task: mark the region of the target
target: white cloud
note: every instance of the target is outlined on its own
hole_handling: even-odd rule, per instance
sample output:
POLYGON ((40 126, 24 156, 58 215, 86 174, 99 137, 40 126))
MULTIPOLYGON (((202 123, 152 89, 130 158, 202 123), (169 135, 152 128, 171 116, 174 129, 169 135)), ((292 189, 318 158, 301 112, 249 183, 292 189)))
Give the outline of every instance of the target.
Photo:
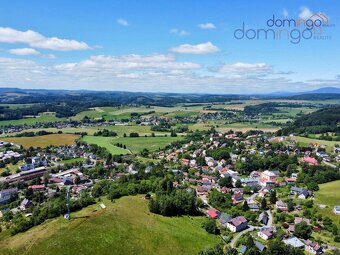
POLYGON ((118 18, 120 19, 117 19, 117 23, 120 25, 125 26, 129 26, 130 25, 128 21, 122 18, 118 18))
POLYGON ((313 16, 314 13, 307 7, 304 6, 300 8, 299 18, 306 20, 313 16))
POLYGON ((171 48, 170 51, 175 53, 192 54, 205 54, 214 53, 220 51, 220 49, 216 46, 211 43, 212 42, 205 42, 207 43, 196 44, 198 45, 187 44, 183 44, 176 47, 171 48))
POLYGON ((282 12, 283 17, 287 18, 288 16, 289 18, 289 13, 287 9, 283 9, 282 12))
POLYGON ((121 57, 102 55, 93 56, 86 60, 80 62, 60 64, 55 66, 56 69, 60 71, 79 71, 92 72, 105 71, 113 73, 119 73, 127 71, 141 71, 160 70, 164 71, 179 70, 188 70, 197 69, 201 67, 199 64, 191 62, 177 62, 174 57, 175 56, 169 55, 158 54, 148 55, 139 55, 131 54, 133 55, 119 56, 121 57))
POLYGON ((322 23, 328 23, 329 19, 330 19, 328 15, 323 12, 314 12, 307 7, 306 6, 302 6, 300 9, 299 18, 304 20, 308 20, 309 19, 314 20, 318 19, 322 21, 322 23))
POLYGON ((190 34, 190 33, 185 30, 181 30, 176 28, 171 28, 169 32, 176 35, 181 36, 186 36, 190 34))
POLYGON ((264 63, 237 63, 224 65, 212 72, 209 68, 193 62, 181 62, 176 60, 176 56, 169 54, 151 54, 153 55, 93 56, 82 61, 71 63, 64 63, 59 65, 43 64, 28 60, 13 58, 0 58, 0 87, 48 88, 53 89, 77 89, 156 92, 207 93, 215 94, 248 93, 266 93, 285 90, 290 91, 302 91, 330 85, 340 87, 340 77, 335 78, 294 81, 283 72, 276 72, 271 65, 264 63))
POLYGON ((23 56, 30 55, 39 55, 40 53, 40 52, 34 49, 30 48, 18 48, 14 49, 10 49, 8 52, 15 55, 19 55, 23 56))
POLYGON ((62 39, 55 37, 46 37, 37 32, 31 30, 23 31, 16 30, 8 27, 0 27, 0 42, 5 43, 19 43, 28 44, 30 47, 35 48, 46 49, 60 51, 86 50, 91 48, 84 42, 80 42, 75 40, 62 39))
POLYGON ((239 63, 229 64, 225 64, 221 66, 218 70, 219 73, 226 73, 224 74, 231 73, 241 73, 245 74, 254 73, 261 73, 270 72, 272 71, 272 67, 269 65, 265 63, 249 63, 237 62, 239 63))
POLYGON ((208 22, 209 23, 203 23, 198 25, 199 28, 207 30, 214 29, 217 27, 212 23, 208 22))

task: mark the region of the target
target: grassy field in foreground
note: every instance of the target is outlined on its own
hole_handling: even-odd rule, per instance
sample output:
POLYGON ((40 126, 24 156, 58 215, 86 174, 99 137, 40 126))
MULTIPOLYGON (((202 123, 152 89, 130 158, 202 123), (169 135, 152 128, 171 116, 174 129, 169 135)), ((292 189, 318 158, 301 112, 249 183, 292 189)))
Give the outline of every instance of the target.
POLYGON ((57 146, 66 145, 70 145, 74 144, 75 140, 79 138, 79 136, 78 135, 70 134, 51 134, 49 135, 40 136, 28 137, 11 137, 1 138, 1 140, 9 142, 12 142, 16 144, 21 145, 25 148, 29 148, 30 146, 35 147, 42 147, 40 148, 46 147, 50 145, 57 146))
POLYGON ((340 142, 338 141, 330 141, 314 139, 305 137, 293 136, 294 137, 290 137, 290 139, 295 140, 301 145, 303 146, 307 146, 311 143, 323 145, 326 145, 326 151, 328 152, 332 152, 335 144, 340 144, 340 142))
POLYGON ((89 144, 95 144, 101 147, 103 147, 107 149, 110 153, 114 155, 118 155, 122 154, 124 155, 129 153, 129 150, 128 150, 114 146, 114 141, 117 139, 110 137, 91 136, 83 136, 81 140, 89 144))
POLYGON ((218 242, 218 236, 208 234, 201 226, 206 217, 165 217, 153 214, 148 211, 147 205, 148 201, 143 200, 141 196, 134 197, 124 197, 112 203, 104 199, 103 202, 106 206, 106 209, 101 209, 98 205, 93 205, 78 212, 71 215, 71 221, 66 221, 61 217, 51 220, 24 233, 11 237, 7 231, 0 232, 0 254, 13 255, 11 254, 42 255, 78 254, 87 255, 105 254, 116 255, 126 254, 133 255, 170 255, 177 254, 196 255, 200 249, 212 246, 218 242))
MULTIPOLYGON (((322 184, 319 185, 320 189, 320 190, 316 192, 315 199, 315 203, 317 207, 319 212, 324 216, 328 216, 332 219, 334 224, 336 224, 340 229, 340 216, 333 213, 333 209, 335 205, 340 205, 340 180, 336 181, 322 184), (327 208, 323 209, 319 208, 319 204, 327 205, 327 208)), ((326 234, 319 234, 314 233, 314 236, 323 239, 340 248, 340 243, 336 243, 333 241, 333 237, 326 236, 328 235, 326 234)))

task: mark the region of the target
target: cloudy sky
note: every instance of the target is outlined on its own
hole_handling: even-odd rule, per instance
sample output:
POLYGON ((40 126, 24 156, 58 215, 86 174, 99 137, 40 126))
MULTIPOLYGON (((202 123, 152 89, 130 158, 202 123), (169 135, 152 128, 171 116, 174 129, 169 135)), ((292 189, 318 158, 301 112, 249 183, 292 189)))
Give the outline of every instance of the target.
POLYGON ((305 91, 327 86, 340 87, 340 32, 339 1, 334 0, 316 1, 284 0, 272 1, 183 0, 154 1, 150 0, 90 1, 81 0, 67 1, 30 0, 14 1, 3 0, 1 4, 0 13, 0 87, 107 90, 161 92, 238 93, 266 93, 278 91, 305 91))

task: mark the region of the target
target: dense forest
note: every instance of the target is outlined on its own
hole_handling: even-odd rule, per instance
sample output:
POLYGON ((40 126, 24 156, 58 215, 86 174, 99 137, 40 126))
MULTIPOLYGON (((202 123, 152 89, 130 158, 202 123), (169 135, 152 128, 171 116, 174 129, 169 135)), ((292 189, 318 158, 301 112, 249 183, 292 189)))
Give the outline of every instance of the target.
POLYGON ((335 106, 337 107, 322 109, 317 111, 306 115, 304 115, 298 118, 292 123, 289 126, 282 129, 282 134, 287 135, 291 133, 301 134, 308 133, 314 134, 323 133, 329 132, 340 133, 340 106, 335 106))

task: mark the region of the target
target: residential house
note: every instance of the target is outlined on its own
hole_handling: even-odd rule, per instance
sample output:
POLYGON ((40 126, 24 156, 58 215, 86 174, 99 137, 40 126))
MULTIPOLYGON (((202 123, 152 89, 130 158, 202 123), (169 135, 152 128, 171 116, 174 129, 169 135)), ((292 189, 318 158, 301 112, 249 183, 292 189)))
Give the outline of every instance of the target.
POLYGON ((259 241, 255 241, 255 245, 257 249, 261 252, 263 252, 266 248, 267 247, 260 242, 259 241))
POLYGON ((287 211, 288 209, 288 207, 286 203, 285 204, 282 200, 278 200, 280 201, 277 201, 275 207, 276 205, 276 208, 281 210, 282 211, 287 211))
POLYGON ((12 189, 8 189, 2 190, 0 192, 0 205, 6 204, 6 203, 10 202, 10 201, 14 195, 18 193, 18 189, 16 188, 10 188, 12 189))
POLYGON ((231 198, 232 198, 233 204, 238 204, 242 202, 243 200, 243 194, 240 192, 236 192, 238 193, 234 193, 231 198))
POLYGON ((32 185, 27 188, 34 190, 32 191, 35 192, 45 191, 46 188, 45 185, 32 185))
POLYGON ((20 209, 24 211, 30 207, 31 205, 32 207, 32 203, 29 199, 25 198, 21 203, 19 207, 20 207, 20 209))
POLYGON ((212 218, 215 219, 219 217, 220 213, 219 211, 214 208, 210 208, 207 212, 207 215, 212 218))
POLYGON ((340 215, 340 205, 338 205, 334 207, 333 211, 336 215, 340 215))
POLYGON ((228 221, 232 219, 232 218, 229 214, 225 213, 221 213, 219 217, 219 221, 218 219, 219 223, 224 227, 228 227, 227 226, 228 221))
POLYGON ((273 229, 271 228, 263 228, 258 232, 258 236, 263 239, 266 240, 268 240, 272 238, 273 236, 273 229))
POLYGON ((310 219, 305 218, 301 217, 295 217, 294 222, 294 224, 301 224, 299 223, 304 222, 309 225, 310 225, 310 219))
POLYGON ((322 247, 316 242, 309 240, 308 239, 305 243, 305 249, 306 251, 311 253, 314 254, 322 254, 323 252, 322 247))
POLYGON ((269 216, 267 212, 265 211, 263 211, 259 216, 259 217, 258 221, 263 224, 266 225, 267 225, 267 224, 269 220, 269 216))
POLYGON ((238 232, 243 230, 247 228, 248 227, 248 223, 245 217, 241 216, 240 216, 233 218, 227 222, 227 228, 233 232, 238 232))
POLYGON ((278 175, 275 172, 266 170, 265 171, 261 173, 261 185, 263 186, 267 186, 269 184, 275 184, 277 183, 277 179, 278 175))
POLYGON ((300 161, 300 163, 306 163, 312 166, 316 166, 318 165, 318 161, 314 158, 309 156, 307 156, 303 157, 300 161))
POLYGON ((312 195, 312 192, 306 189, 296 187, 292 187, 291 190, 291 194, 297 195, 298 197, 298 198, 302 199, 306 199, 312 195))

